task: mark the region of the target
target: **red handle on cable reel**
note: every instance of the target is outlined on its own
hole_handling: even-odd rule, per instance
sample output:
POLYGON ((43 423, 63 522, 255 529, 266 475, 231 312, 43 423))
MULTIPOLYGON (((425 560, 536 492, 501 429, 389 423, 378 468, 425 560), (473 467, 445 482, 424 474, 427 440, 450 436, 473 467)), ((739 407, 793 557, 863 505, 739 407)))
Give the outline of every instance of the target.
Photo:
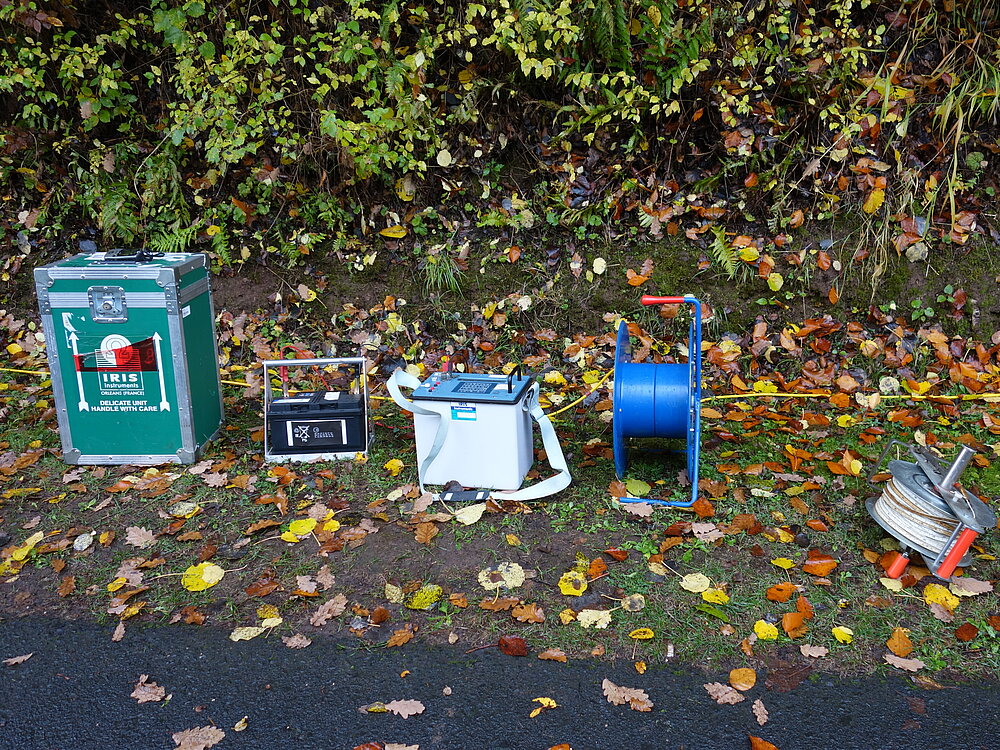
POLYGON ((978 532, 970 528, 965 528, 959 535, 950 551, 935 573, 937 577, 945 579, 950 578, 974 540, 978 536, 978 532))
POLYGON ((664 304, 682 304, 686 301, 683 296, 669 296, 661 297, 659 296, 643 295, 641 299, 641 303, 646 306, 664 304))

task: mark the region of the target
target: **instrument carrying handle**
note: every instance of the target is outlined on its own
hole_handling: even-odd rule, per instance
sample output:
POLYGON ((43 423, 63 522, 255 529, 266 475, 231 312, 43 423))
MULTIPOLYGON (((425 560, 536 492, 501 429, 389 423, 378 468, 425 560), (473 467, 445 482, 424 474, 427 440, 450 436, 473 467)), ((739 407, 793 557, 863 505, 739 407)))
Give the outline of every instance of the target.
POLYGON ((514 374, 517 373, 518 379, 519 381, 523 379, 522 369, 520 364, 516 364, 507 377, 507 383, 508 393, 513 393, 513 382, 514 374))

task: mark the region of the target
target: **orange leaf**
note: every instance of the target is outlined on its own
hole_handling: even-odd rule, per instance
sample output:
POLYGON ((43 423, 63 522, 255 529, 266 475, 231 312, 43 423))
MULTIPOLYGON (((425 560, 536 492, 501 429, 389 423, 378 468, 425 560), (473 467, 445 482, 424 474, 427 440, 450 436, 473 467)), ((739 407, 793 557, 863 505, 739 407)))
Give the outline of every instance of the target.
POLYGON ((591 580, 600 576, 607 572, 608 567, 606 562, 601 557, 596 557, 590 563, 587 573, 587 578, 591 580))
POLYGON ((887 641, 886 644, 892 653, 899 657, 904 658, 908 656, 912 652, 914 647, 907 633, 907 630, 901 627, 896 627, 887 641))
POLYGON ((513 617, 520 622, 537 623, 542 623, 545 619, 544 610, 536 603, 521 604, 514 607, 511 612, 513 617))
POLYGON ((968 642, 977 637, 979 631, 977 627, 971 623, 967 622, 955 631, 956 638, 962 642, 968 642))
POLYGON ((811 519, 806 522, 807 526, 811 529, 818 532, 825 532, 829 530, 828 525, 824 521, 816 519, 811 519))
POLYGON ((805 616, 800 612, 791 612, 783 614, 782 621, 782 627, 790 638, 795 638, 800 637, 808 631, 808 627, 805 623, 805 616))
POLYGON ((771 587, 766 591, 766 598, 771 601, 782 603, 787 602, 796 591, 796 586, 789 582, 784 582, 771 587))
POLYGON ((796 209, 792 214, 790 218, 789 225, 793 228, 798 228, 803 224, 804 220, 804 212, 800 209, 796 209))
POLYGON ((416 525, 414 534, 416 541, 422 544, 429 544, 432 539, 440 532, 435 523, 424 522, 416 525))
POLYGON ((828 554, 814 548, 808 551, 808 559, 802 566, 803 571, 816 576, 826 576, 840 564, 828 554))
POLYGON ((648 281, 648 277, 637 274, 633 269, 627 269, 627 282, 630 286, 637 287, 648 281))
POLYGON ((814 616, 813 608, 811 604, 805 596, 800 595, 797 599, 796 606, 797 611, 802 614, 805 620, 811 620, 814 616))
POLYGON ((692 508, 700 518, 707 518, 713 516, 715 512, 715 509, 711 502, 704 498, 699 497, 692 506, 692 508))
POLYGON ((750 742, 751 750, 779 750, 779 748, 771 743, 758 737, 748 735, 750 742))
POLYGON ((628 558, 629 551, 617 548, 607 548, 603 553, 609 555, 613 560, 621 562, 628 558))
POLYGON ((831 286, 831 287, 828 293, 828 298, 831 304, 837 304, 840 298, 839 293, 835 286, 831 286))

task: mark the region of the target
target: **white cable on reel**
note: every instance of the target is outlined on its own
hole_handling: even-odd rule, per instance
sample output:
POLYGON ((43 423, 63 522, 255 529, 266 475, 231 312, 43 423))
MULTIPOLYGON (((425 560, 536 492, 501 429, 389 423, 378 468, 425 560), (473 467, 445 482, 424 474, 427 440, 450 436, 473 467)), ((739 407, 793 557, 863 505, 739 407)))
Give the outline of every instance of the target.
POLYGON ((875 502, 874 509, 887 524, 899 532, 900 536, 930 551, 939 552, 945 548, 959 522, 955 517, 941 515, 940 510, 919 495, 911 491, 894 477, 886 483, 882 493, 875 502))

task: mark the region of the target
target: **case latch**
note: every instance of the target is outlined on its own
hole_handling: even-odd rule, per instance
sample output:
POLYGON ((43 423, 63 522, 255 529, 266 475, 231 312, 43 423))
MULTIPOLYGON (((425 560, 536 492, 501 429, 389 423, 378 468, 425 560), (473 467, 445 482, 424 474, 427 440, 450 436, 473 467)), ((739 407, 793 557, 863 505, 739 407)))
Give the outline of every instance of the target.
POLYGON ((93 321, 100 323, 117 323, 126 322, 128 318, 124 288, 116 286, 94 286, 88 288, 88 297, 93 321))

